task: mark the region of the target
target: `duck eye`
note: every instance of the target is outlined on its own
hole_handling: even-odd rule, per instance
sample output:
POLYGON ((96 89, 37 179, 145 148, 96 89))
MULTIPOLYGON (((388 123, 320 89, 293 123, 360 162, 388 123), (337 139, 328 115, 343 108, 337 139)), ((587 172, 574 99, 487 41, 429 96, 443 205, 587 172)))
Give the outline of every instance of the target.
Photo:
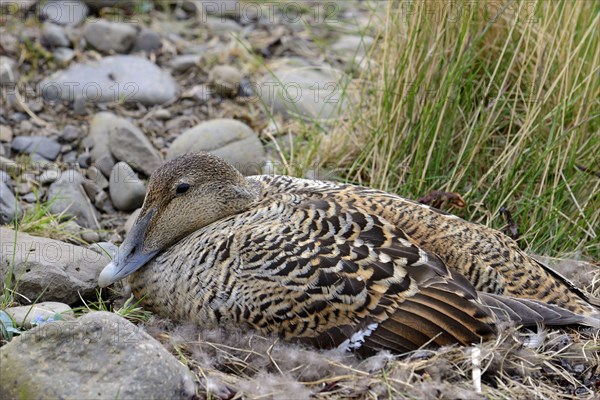
POLYGON ((186 192, 187 192, 190 187, 191 186, 187 183, 182 183, 177 186, 176 191, 177 194, 182 194, 186 192))

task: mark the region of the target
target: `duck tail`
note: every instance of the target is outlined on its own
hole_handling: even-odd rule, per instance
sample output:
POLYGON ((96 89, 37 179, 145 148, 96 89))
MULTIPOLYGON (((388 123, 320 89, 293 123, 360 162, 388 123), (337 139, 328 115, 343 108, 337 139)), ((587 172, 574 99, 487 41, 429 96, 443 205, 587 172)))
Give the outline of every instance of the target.
POLYGON ((595 315, 581 315, 556 305, 545 303, 541 301, 530 299, 505 296, 486 293, 479 293, 480 299, 496 316, 500 321, 513 322, 525 326, 534 326, 540 324, 551 326, 579 325, 590 326, 600 330, 600 312, 595 315))

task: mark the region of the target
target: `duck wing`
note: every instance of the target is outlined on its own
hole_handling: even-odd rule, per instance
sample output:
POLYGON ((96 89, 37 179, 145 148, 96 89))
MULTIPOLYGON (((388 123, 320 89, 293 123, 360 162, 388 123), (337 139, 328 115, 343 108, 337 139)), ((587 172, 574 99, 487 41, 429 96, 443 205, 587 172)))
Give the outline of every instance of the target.
POLYGON ((476 342, 496 335, 496 316, 479 299, 476 291, 466 278, 447 268, 440 258, 419 248, 405 233, 381 217, 347 205, 325 199, 298 200, 286 195, 274 201, 287 204, 274 212, 273 205, 254 213, 263 217, 259 228, 252 222, 238 234, 242 270, 237 277, 240 288, 235 292, 247 294, 237 303, 242 309, 237 312, 247 322, 259 331, 276 332, 288 339, 312 342, 323 348, 339 347, 362 352, 383 348, 399 352, 414 350, 430 342, 436 345, 476 342), (262 285, 264 289, 256 291, 248 288, 262 285))

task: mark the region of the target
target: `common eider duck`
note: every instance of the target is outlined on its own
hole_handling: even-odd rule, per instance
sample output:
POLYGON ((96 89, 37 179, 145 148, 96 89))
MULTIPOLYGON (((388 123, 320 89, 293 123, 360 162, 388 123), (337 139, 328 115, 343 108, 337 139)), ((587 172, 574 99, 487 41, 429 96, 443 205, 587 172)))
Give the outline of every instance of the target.
POLYGON ((402 354, 425 345, 469 344, 494 337, 503 321, 513 321, 521 325, 557 325, 578 324, 600 326, 599 301, 583 293, 559 274, 525 254, 514 241, 498 231, 383 191, 358 186, 281 176, 243 176, 231 165, 210 153, 187 154, 164 164, 152 174, 141 212, 115 256, 98 277, 101 288, 126 277, 134 294, 149 310, 175 320, 191 321, 203 327, 247 326, 264 334, 277 334, 287 340, 311 343, 321 348, 340 348, 367 355, 384 348, 402 354))

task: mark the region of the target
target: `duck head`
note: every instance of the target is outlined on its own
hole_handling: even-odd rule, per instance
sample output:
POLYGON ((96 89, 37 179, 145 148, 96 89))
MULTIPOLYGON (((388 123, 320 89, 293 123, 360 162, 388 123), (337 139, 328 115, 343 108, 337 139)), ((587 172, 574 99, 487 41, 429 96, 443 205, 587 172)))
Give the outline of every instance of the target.
POLYGON ((125 277, 139 269, 161 251, 193 232, 216 221, 247 209, 251 203, 257 200, 260 190, 256 184, 252 184, 231 165, 223 160, 208 153, 195 153, 181 156, 170 161, 161 166, 151 175, 146 195, 140 213, 112 261, 101 271, 98 281, 100 287, 104 287, 125 277))

